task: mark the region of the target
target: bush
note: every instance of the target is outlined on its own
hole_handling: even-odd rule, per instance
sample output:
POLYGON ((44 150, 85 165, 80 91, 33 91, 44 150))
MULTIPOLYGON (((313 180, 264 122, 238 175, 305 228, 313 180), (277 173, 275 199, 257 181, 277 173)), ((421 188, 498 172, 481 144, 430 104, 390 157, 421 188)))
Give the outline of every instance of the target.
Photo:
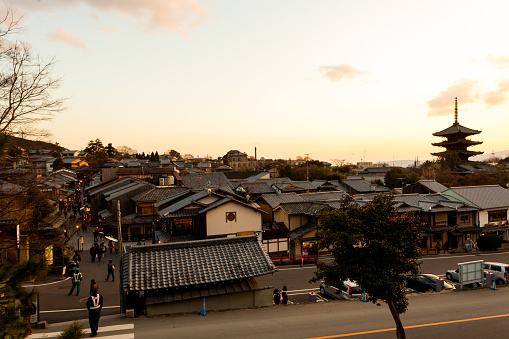
POLYGON ((84 338, 85 334, 83 327, 84 326, 76 321, 75 320, 72 324, 67 327, 64 331, 59 334, 57 338, 60 339, 79 339, 84 338))
POLYGON ((478 249, 482 251, 489 250, 496 250, 500 248, 502 244, 502 240, 500 236, 493 234, 489 235, 486 235, 480 236, 477 243, 478 249))

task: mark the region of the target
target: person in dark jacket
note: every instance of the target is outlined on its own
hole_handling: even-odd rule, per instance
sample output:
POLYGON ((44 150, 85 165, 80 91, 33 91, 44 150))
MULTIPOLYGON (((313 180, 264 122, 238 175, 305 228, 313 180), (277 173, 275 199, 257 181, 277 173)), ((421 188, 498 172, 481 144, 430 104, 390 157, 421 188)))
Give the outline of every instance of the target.
POLYGON ((275 305, 279 305, 281 301, 281 296, 280 291, 276 288, 273 293, 273 300, 275 305))
POLYGON ((109 261, 107 269, 108 272, 107 277, 105 280, 108 281, 111 274, 112 278, 112 283, 115 279, 114 273, 115 269, 115 266, 112 261, 112 259, 109 259, 109 261))
POLYGON ((96 279, 91 279, 90 290, 90 295, 94 294, 93 293, 93 289, 95 288, 96 293, 98 290, 98 285, 96 281, 94 280, 96 279))
POLYGON ((91 261, 94 262, 95 262, 95 260, 97 253, 97 249, 95 245, 92 245, 90 249, 91 261))
POLYGON ((97 336, 98 329, 98 325, 101 314, 101 310, 103 306, 103 296, 97 293, 97 289, 92 287, 92 294, 87 300, 86 306, 89 312, 89 321, 91 332, 91 336, 97 336))
POLYGON ((282 298, 282 304, 288 304, 288 300, 287 287, 285 286, 283 286, 282 295, 281 300, 282 298))

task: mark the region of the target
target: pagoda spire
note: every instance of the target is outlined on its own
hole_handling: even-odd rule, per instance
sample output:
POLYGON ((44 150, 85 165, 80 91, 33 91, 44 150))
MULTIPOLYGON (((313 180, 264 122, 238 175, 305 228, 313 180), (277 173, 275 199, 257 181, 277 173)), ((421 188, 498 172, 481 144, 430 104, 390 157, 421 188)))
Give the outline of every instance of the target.
POLYGON ((458 124, 458 108, 457 97, 455 97, 455 108, 454 113, 455 119, 454 123, 457 124, 458 124))

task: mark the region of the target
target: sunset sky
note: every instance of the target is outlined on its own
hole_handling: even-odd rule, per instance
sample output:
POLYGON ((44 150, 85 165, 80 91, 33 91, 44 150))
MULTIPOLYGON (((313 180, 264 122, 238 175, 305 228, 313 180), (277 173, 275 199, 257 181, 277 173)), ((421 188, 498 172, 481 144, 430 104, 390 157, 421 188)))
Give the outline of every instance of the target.
POLYGON ((509 150, 509 19, 509 1, 344 1, 256 0, 15 0, 12 7, 24 15, 20 40, 28 42, 39 55, 58 59, 53 73, 63 77, 63 84, 55 96, 68 97, 65 110, 43 126, 53 134, 53 141, 69 149, 84 149, 89 141, 98 138, 105 144, 130 147, 140 152, 164 152, 170 149, 199 156, 220 157, 233 148, 253 155, 256 146, 258 158, 294 158, 307 154, 317 160, 345 159, 349 161, 390 161, 394 159, 432 159, 430 153, 442 150, 430 144, 441 140, 431 135, 453 124, 454 98, 458 96, 460 124, 483 132, 471 138, 485 143, 470 149, 488 153, 509 150))

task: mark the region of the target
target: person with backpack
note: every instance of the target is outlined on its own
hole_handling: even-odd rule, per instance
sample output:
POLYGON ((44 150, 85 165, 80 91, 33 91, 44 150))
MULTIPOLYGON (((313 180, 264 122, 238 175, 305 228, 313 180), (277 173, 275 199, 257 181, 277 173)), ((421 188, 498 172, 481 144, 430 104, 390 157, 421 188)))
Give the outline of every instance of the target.
POLYGON ((80 292, 80 289, 81 283, 83 279, 81 272, 80 273, 79 268, 75 268, 75 271, 72 277, 72 286, 70 291, 67 295, 71 295, 73 292, 76 287, 77 289, 76 296, 78 296, 80 292))
POLYGON ((109 261, 107 269, 108 272, 107 277, 105 280, 108 281, 111 274, 112 278, 112 283, 115 279, 114 274, 115 266, 112 262, 112 259, 109 259, 109 261))

